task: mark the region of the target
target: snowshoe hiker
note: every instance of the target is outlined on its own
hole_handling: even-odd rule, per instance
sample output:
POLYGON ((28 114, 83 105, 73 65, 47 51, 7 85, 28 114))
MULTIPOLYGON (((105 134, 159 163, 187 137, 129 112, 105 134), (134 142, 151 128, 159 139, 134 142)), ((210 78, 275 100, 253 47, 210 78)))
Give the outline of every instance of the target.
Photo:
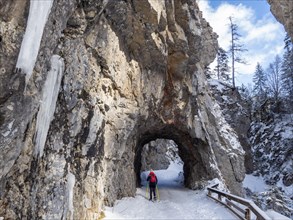
POLYGON ((152 200, 152 195, 154 195, 154 200, 156 200, 156 186, 158 182, 157 178, 153 170, 151 170, 147 178, 148 183, 149 181, 150 196, 149 200, 152 200))

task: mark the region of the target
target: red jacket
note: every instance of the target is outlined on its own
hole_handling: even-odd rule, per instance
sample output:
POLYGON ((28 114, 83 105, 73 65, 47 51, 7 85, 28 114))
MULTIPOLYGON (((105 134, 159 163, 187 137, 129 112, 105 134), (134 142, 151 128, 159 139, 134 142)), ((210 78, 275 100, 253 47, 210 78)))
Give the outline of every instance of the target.
POLYGON ((151 171, 148 176, 147 179, 148 182, 149 180, 149 187, 156 187, 156 186, 158 182, 157 178, 154 172, 152 171, 151 171), (155 177, 155 182, 151 182, 151 178, 152 176, 155 177))

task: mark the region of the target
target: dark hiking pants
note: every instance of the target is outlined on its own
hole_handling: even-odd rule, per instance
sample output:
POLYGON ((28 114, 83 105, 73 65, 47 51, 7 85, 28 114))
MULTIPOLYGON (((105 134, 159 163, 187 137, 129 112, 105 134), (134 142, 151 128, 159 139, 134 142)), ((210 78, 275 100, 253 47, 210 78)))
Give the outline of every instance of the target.
POLYGON ((156 187, 151 186, 150 189, 150 200, 152 200, 152 193, 154 195, 154 199, 156 199, 156 187))

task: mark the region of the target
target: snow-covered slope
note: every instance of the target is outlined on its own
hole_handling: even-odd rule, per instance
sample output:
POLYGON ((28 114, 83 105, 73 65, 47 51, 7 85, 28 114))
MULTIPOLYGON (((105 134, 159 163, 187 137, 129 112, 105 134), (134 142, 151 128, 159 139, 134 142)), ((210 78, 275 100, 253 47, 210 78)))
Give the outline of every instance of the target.
POLYGON ((291 219, 284 216, 284 215, 288 216, 292 218, 292 214, 293 212, 292 207, 293 203, 289 195, 291 194, 292 199, 292 187, 281 186, 282 188, 274 186, 267 184, 262 176, 255 176, 251 174, 246 176, 243 182, 243 186, 246 190, 248 199, 252 199, 261 209, 266 210, 267 215, 274 219, 291 219))
POLYGON ((228 84, 211 78, 209 82, 213 95, 221 107, 226 120, 230 123, 237 133, 241 143, 246 152, 245 161, 246 169, 246 173, 253 173, 246 176, 243 183, 247 192, 247 196, 263 209, 268 210, 272 209, 287 216, 292 215, 293 183, 293 166, 292 162, 293 142, 293 115, 277 114, 271 111, 269 106, 260 112, 254 112, 252 115, 251 101, 235 90, 234 92, 228 84))
POLYGON ((252 123, 250 131, 250 141, 252 146, 252 150, 254 155, 254 163, 256 168, 257 168, 255 172, 258 174, 263 175, 267 183, 274 184, 289 186, 293 184, 293 164, 292 160, 293 142, 293 115, 279 115, 275 114, 271 120, 262 122, 256 122, 252 123))
POLYGON ((254 201, 266 209, 272 209, 292 218, 293 218, 293 171, 293 115, 285 114, 277 114, 271 113, 270 119, 266 121, 256 121, 252 123, 250 131, 250 140, 254 157, 254 166, 255 168, 254 175, 263 181, 262 185, 266 186, 266 189, 261 191, 251 190, 253 194, 252 197, 254 201))

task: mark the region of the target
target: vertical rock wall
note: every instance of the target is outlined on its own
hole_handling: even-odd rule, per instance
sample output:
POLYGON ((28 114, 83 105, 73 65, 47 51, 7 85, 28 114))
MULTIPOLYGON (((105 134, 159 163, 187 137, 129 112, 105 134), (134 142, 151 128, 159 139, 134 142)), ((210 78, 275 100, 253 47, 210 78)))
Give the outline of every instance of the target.
POLYGON ((293 42, 293 2, 290 0, 267 0, 270 5, 270 9, 272 13, 276 18, 278 21, 284 25, 285 29, 293 42))
POLYGON ((254 171, 253 166, 253 161, 251 149, 251 145, 249 142, 248 133, 251 125, 251 121, 249 108, 249 104, 241 95, 237 90, 233 90, 229 85, 223 82, 216 80, 210 79, 209 82, 211 91, 214 97, 220 106, 223 114, 226 120, 236 132, 240 143, 245 152, 245 165, 246 173, 251 173, 254 171))
POLYGON ((7 218, 40 218, 59 219, 63 218, 86 219, 97 218, 104 204, 111 205, 115 200, 124 196, 134 195, 139 178, 141 163, 141 153, 143 145, 158 138, 173 139, 178 146, 180 156, 184 162, 185 185, 191 188, 202 188, 206 181, 216 177, 224 181, 232 192, 238 193, 244 176, 243 151, 234 132, 223 118, 219 107, 211 97, 203 70, 214 59, 217 49, 217 37, 209 25, 203 18, 195 1, 189 0, 142 1, 138 0, 121 1, 117 0, 95 1, 55 0, 42 37, 41 45, 33 72, 28 82, 24 81, 26 74, 23 70, 16 70, 15 65, 24 33, 30 5, 28 1, 0 1, 1 52, 0 135, 0 216, 7 218), (52 57, 59 57, 62 77, 56 103, 47 104, 49 109, 54 112, 53 117, 49 119, 49 127, 48 131, 37 122, 43 103, 51 92, 45 89, 46 82, 50 79, 50 73, 57 72, 52 57), (41 132, 45 132, 45 142, 43 147, 39 148, 37 136, 41 132))

